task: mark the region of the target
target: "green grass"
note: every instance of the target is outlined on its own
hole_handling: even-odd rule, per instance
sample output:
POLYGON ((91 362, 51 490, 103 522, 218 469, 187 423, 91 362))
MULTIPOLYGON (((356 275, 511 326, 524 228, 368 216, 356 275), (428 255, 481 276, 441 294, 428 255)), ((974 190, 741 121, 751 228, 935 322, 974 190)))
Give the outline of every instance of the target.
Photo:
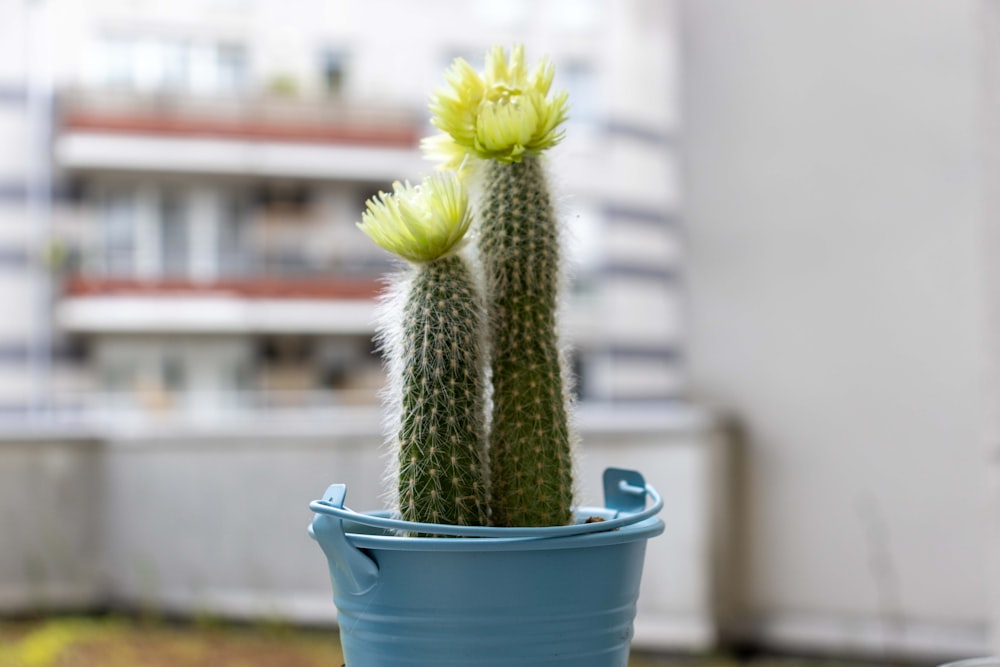
POLYGON ((207 618, 191 623, 178 624, 146 619, 58 617, 31 621, 0 622, 0 667, 323 667, 338 666, 343 662, 335 632, 293 628, 279 623, 264 623, 252 625, 234 625, 207 618))

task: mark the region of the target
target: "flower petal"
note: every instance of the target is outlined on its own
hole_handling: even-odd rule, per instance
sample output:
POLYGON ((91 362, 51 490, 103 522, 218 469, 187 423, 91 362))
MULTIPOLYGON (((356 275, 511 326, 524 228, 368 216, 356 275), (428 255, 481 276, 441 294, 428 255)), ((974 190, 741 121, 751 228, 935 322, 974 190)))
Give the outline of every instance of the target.
POLYGON ((456 252, 462 245, 472 220, 467 191, 457 174, 437 173, 427 178, 418 186, 397 182, 393 184, 393 194, 382 192, 368 200, 358 227, 380 246, 410 261, 418 263, 432 261, 456 252))
POLYGON ((524 154, 537 154, 559 143, 565 134, 557 128, 568 118, 568 95, 564 92, 549 94, 555 71, 549 58, 542 58, 529 73, 526 65, 523 45, 515 45, 509 56, 503 46, 494 46, 487 54, 483 73, 476 72, 464 59, 456 59, 445 74, 446 84, 431 95, 429 106, 432 116, 431 123, 449 137, 451 141, 435 137, 425 140, 423 147, 428 156, 454 167, 470 154, 480 158, 507 161, 519 161, 524 154))

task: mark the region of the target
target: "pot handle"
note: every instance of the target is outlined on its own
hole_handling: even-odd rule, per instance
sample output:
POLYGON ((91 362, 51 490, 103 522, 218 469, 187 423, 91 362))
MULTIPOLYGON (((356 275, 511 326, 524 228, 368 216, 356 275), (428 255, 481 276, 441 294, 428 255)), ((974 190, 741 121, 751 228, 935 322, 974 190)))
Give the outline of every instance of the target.
MULTIPOLYGON (((655 491, 650 494, 650 487, 646 483, 643 477, 638 471, 618 468, 606 468, 602 477, 605 501, 605 507, 616 512, 616 516, 625 515, 638 515, 645 510, 647 494, 654 495, 655 491)), ((659 501, 658 495, 653 496, 659 501)))
MULTIPOLYGON (((343 526, 343 520, 327 514, 316 513, 309 528, 309 533, 317 540, 327 558, 332 579, 336 581, 338 591, 353 595, 363 595, 373 588, 378 580, 378 565, 368 556, 350 543, 346 537, 343 526)), ((343 508, 346 495, 346 484, 334 484, 329 486, 323 497, 324 503, 337 508, 343 508)))

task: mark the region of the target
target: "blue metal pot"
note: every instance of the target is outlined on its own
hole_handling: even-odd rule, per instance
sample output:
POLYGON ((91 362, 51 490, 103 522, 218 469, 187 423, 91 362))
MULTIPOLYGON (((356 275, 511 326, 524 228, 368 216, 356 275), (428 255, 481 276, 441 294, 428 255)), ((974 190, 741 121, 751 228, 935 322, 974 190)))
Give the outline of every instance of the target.
POLYGON ((540 528, 497 528, 418 524, 390 519, 386 513, 360 514, 344 507, 345 485, 332 485, 322 499, 309 504, 315 514, 310 530, 328 558, 346 667, 626 667, 646 542, 663 531, 664 523, 655 516, 662 507, 662 500, 637 472, 609 468, 604 475, 606 508, 580 508, 574 525, 540 528), (397 536, 399 531, 452 535, 453 539, 397 536), (592 516, 604 521, 582 523, 592 516))

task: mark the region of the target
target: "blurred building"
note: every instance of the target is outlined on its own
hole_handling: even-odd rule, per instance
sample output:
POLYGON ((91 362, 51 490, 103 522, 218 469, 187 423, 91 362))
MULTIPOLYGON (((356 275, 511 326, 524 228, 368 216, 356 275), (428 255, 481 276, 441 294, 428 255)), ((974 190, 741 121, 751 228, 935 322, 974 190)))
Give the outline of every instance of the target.
POLYGON ((9 412, 92 409, 214 417, 247 409, 314 408, 374 401, 382 369, 371 342, 373 311, 381 274, 393 267, 387 255, 353 227, 368 197, 397 179, 416 179, 433 167, 421 158, 417 141, 430 131, 425 99, 455 55, 479 64, 490 43, 525 42, 530 60, 548 53, 557 65, 556 86, 570 90, 573 117, 566 142, 554 152, 553 182, 571 238, 573 271, 567 321, 582 400, 645 400, 675 397, 683 388, 680 353, 680 231, 677 220, 675 39, 671 4, 647 0, 608 3, 597 0, 489 1, 177 0, 167 3, 139 0, 40 0, 0 4, 0 289, 6 315, 0 322, 0 408, 9 412))

